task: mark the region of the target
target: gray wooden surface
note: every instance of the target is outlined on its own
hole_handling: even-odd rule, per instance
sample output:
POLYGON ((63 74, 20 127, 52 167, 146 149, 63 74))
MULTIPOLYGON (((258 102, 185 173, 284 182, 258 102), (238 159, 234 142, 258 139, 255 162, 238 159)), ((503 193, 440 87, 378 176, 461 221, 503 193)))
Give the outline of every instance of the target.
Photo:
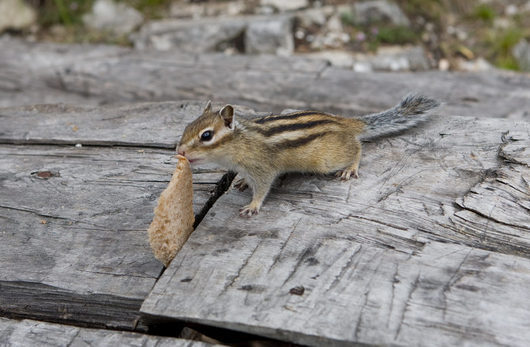
MULTIPOLYGON (((103 108, 91 109, 57 106, 0 109, 2 128, 0 151, 0 265, 0 311, 2 315, 34 318, 93 326, 121 328, 130 330, 138 328, 139 307, 163 269, 162 265, 154 258, 148 243, 146 230, 151 221, 156 200, 171 178, 176 163, 174 149, 156 148, 174 146, 187 120, 196 116, 202 106, 171 103, 122 108, 103 108), (75 147, 76 143, 99 145, 75 147), (131 147, 112 146, 126 144, 131 147)), ((197 168, 194 174, 194 210, 198 215, 212 196, 224 171, 197 168)))
POLYGON ((435 96, 445 102, 446 106, 440 112, 445 115, 488 117, 501 117, 513 119, 530 119, 530 78, 526 75, 507 72, 453 73, 432 71, 411 73, 359 73, 329 66, 325 62, 296 57, 254 56, 227 56, 220 54, 193 55, 176 52, 140 52, 124 48, 96 45, 31 44, 12 39, 0 39, 0 106, 33 105, 38 103, 99 104, 115 104, 145 101, 165 101, 197 99, 245 105, 262 112, 278 112, 285 108, 311 108, 350 115, 376 111, 392 106, 407 92, 416 91, 435 96))
POLYGON ((526 346, 530 338, 530 180, 530 123, 494 119, 480 120, 469 118, 440 117, 422 127, 397 137, 366 145, 358 179, 344 183, 330 177, 291 175, 279 180, 257 218, 238 218, 238 209, 250 199, 250 193, 232 190, 219 199, 155 286, 141 308, 144 313, 244 331, 314 346, 359 343, 413 345, 499 345, 526 346))
POLYGON ((0 346, 58 346, 56 347, 69 346, 75 347, 84 346, 113 347, 118 346, 143 346, 147 347, 152 346, 209 346, 207 344, 200 342, 174 338, 153 336, 135 333, 114 331, 98 329, 89 329, 63 325, 53 324, 31 320, 25 320, 19 321, 0 318, 0 346))

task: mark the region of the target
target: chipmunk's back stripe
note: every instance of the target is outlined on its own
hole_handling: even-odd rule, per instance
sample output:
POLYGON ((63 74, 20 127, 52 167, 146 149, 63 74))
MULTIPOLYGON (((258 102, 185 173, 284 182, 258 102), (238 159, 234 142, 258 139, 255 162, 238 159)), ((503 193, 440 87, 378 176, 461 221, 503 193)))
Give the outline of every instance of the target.
POLYGON ((308 136, 293 140, 286 140, 276 144, 275 146, 279 148, 285 149, 288 148, 294 148, 302 146, 318 138, 319 138, 328 134, 328 132, 323 132, 319 133, 316 133, 308 136))
POLYGON ((313 128, 324 124, 337 123, 331 119, 321 119, 319 120, 311 121, 303 123, 297 123, 285 124, 266 129, 257 128, 257 131, 266 136, 271 136, 286 132, 299 130, 313 128))
POLYGON ((255 123, 262 124, 278 120, 293 119, 309 115, 322 114, 321 112, 315 111, 301 111, 303 112, 289 113, 291 114, 282 115, 278 115, 266 116, 262 118, 255 120, 255 123))

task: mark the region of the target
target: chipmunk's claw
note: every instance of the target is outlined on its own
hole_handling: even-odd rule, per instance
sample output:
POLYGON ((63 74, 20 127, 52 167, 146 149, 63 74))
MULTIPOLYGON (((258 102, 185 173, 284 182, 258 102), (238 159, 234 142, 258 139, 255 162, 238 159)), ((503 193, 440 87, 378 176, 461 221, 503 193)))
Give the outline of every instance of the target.
POLYGON ((252 207, 249 205, 248 205, 240 209, 239 213, 241 217, 250 217, 259 213, 259 209, 252 207))
POLYGON ((355 179, 359 178, 359 175, 357 170, 353 170, 347 169, 346 170, 338 171, 336 174, 337 177, 344 181, 348 180, 351 178, 355 178, 355 179))
POLYGON ((244 178, 241 178, 234 183, 233 187, 239 190, 239 191, 243 191, 247 189, 248 188, 248 184, 246 182, 244 178))

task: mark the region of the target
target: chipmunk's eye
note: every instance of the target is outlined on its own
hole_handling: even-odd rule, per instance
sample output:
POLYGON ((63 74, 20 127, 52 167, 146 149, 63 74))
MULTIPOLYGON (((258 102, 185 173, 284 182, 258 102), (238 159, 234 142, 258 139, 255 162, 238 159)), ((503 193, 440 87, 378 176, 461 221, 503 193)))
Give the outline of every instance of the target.
POLYGON ((200 141, 208 141, 212 139, 213 135, 213 131, 209 130, 202 132, 200 139, 202 140, 200 141))

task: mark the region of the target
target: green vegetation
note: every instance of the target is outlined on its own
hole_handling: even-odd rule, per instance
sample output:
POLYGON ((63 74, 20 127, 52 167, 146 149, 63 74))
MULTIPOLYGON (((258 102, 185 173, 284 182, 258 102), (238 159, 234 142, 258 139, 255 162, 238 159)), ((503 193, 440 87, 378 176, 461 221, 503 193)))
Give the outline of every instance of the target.
POLYGON ((519 67, 515 59, 512 54, 513 49, 524 36, 522 30, 518 28, 512 27, 502 31, 491 31, 486 40, 486 45, 490 48, 489 57, 498 67, 513 70, 519 70, 519 67))
POLYGON ((382 43, 395 44, 399 44, 416 43, 419 39, 418 34, 410 28, 405 26, 384 26, 379 28, 376 37, 377 41, 382 43))
POLYGON ((354 16, 352 12, 350 11, 345 11, 340 14, 340 18, 343 25, 348 26, 355 26, 354 16))
POLYGON ((493 23, 494 20, 496 16, 496 12, 495 11, 492 7, 487 4, 481 4, 477 6, 476 5, 474 12, 474 17, 487 23, 493 23))
MULTIPOLYGON (((85 43, 102 43, 115 44, 127 46, 131 44, 128 38, 124 36, 117 36, 107 32, 100 32, 92 30, 87 30, 83 24, 83 15, 90 12, 95 0, 28 0, 38 11, 38 24, 43 29, 39 38, 68 43, 84 42, 85 43)), ((139 10, 148 19, 155 19, 162 18, 167 11, 171 0, 114 0, 125 3, 139 10)))
MULTIPOLYGON (((37 8, 39 13, 39 24, 46 28, 58 24, 70 27, 82 26, 82 15, 89 12, 95 0, 31 0, 37 8)), ((119 2, 123 2, 137 9, 144 14, 145 17, 149 19, 161 18, 167 10, 172 0, 116 0, 119 2)))
POLYGON ((58 11, 57 11, 64 25, 71 25, 72 23, 72 19, 67 8, 66 7, 63 1, 64 0, 54 0, 55 6, 57 7, 58 11))
MULTIPOLYGON (((421 17, 425 19, 430 22, 434 23, 436 26, 440 26, 441 19, 447 15, 448 11, 447 6, 443 5, 448 1, 440 0, 398 0, 396 1, 406 14, 410 18, 414 18, 421 17)), ((472 0, 465 0, 470 1, 472 0)))
POLYGON ((419 34, 412 29, 406 26, 399 26, 380 21, 371 23, 368 25, 360 25, 356 23, 352 12, 346 11, 340 14, 341 21, 345 28, 352 38, 352 44, 361 50, 374 51, 382 44, 408 44, 417 43, 419 40, 419 34))
POLYGON ((147 18, 152 19, 158 19, 163 17, 172 1, 173 0, 117 0, 123 2, 124 2, 142 12, 147 18))
POLYGON ((82 23, 82 15, 91 9, 93 0, 44 0, 39 2, 36 6, 38 8, 39 16, 38 15, 39 24, 44 27, 50 27, 57 24, 68 26, 78 25, 82 23))

